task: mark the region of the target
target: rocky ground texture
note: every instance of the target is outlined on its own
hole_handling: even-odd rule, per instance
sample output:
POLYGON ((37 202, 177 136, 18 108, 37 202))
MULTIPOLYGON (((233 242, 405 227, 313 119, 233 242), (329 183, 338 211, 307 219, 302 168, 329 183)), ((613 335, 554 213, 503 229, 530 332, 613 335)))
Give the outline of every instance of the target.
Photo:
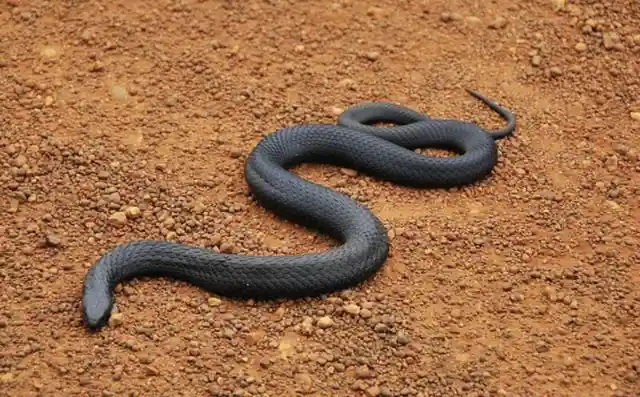
POLYGON ((640 2, 633 0, 513 1, 431 0, 295 1, 131 0, 1 0, 0 11, 0 396, 399 396, 430 397, 639 396, 640 387, 640 2), (376 277, 354 289, 316 299, 262 303, 230 301, 181 282, 162 279, 138 279, 118 287, 116 312, 101 333, 87 333, 81 323, 80 294, 83 277, 91 263, 115 244, 138 238, 170 239, 240 254, 298 254, 323 250, 335 242, 263 212, 249 197, 243 177, 243 161, 262 135, 299 122, 334 122, 341 109, 364 100, 390 100, 439 117, 465 119, 493 129, 503 122, 463 91, 468 87, 482 92, 518 114, 517 135, 499 142, 501 160, 492 176, 477 186, 448 190, 410 190, 335 167, 303 165, 294 172, 365 202, 387 224, 392 242, 391 257, 376 277))

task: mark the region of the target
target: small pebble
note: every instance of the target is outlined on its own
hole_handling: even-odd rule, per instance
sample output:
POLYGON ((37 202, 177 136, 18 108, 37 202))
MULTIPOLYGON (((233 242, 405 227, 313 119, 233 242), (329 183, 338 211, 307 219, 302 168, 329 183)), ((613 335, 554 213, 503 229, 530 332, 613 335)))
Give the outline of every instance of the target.
POLYGON ((440 14, 440 20, 443 22, 447 23, 453 21, 458 21, 463 19, 462 15, 458 13, 454 12, 444 12, 440 14))
POLYGON ((110 90, 111 96, 114 100, 121 102, 123 102, 127 100, 129 95, 128 91, 124 87, 117 85, 113 85, 110 90))
POLYGON ((141 213, 141 211, 139 207, 133 206, 131 206, 126 208, 125 213, 126 217, 130 219, 134 219, 140 217, 141 213))
POLYGON ((172 96, 165 98, 165 105, 168 107, 174 107, 178 102, 177 98, 175 96, 172 96))
POLYGON ((374 377, 374 375, 372 371, 366 366, 360 366, 356 368, 356 377, 360 379, 368 379, 374 377))
POLYGON ((373 387, 370 387, 366 390, 367 396, 371 397, 375 397, 380 396, 381 392, 380 387, 376 386, 371 386, 373 387))
POLYGON ((559 68, 561 67, 554 66, 549 69, 550 73, 552 77, 558 77, 562 75, 563 74, 561 69, 559 68))
POLYGON ((377 52, 369 52, 366 54, 366 58, 371 61, 375 61, 378 60, 379 56, 379 53, 377 52))
POLYGON ((361 309, 360 308, 358 305, 354 304, 351 304, 344 306, 344 309, 347 313, 355 315, 359 314, 361 309))
POLYGON ((385 324, 383 323, 377 323, 374 328, 374 331, 378 333, 385 333, 389 331, 389 327, 385 324))
POLYGON ((531 64, 536 67, 540 66, 542 62, 542 58, 538 55, 535 55, 531 57, 531 64))
POLYGON ((552 9, 554 12, 558 12, 564 10, 566 4, 566 0, 551 0, 552 9))
POLYGON ((113 224, 118 225, 123 225, 127 223, 127 216, 125 212, 119 212, 116 212, 111 215, 110 215, 109 219, 113 224))
POLYGON ((227 253, 229 254, 234 252, 234 245, 230 243, 226 242, 220 244, 219 248, 221 253, 227 253))
POLYGON ((17 167, 22 167, 26 165, 28 161, 27 157, 21 154, 14 159, 14 165, 17 167))
POLYGON ((502 17, 499 17, 489 23, 488 28, 496 30, 505 28, 508 23, 506 19, 502 17))
POLYGON ((333 326, 334 325, 334 321, 329 317, 327 316, 326 316, 319 318, 317 321, 317 326, 322 329, 327 329, 333 326))
POLYGON ((352 177, 356 177, 358 175, 358 171, 348 168, 340 168, 340 172, 345 175, 352 177))
POLYGON ((62 240, 60 236, 56 234, 52 233, 47 233, 45 237, 45 242, 47 246, 54 247, 58 247, 62 244, 62 240))
POLYGON ((8 384, 9 383, 13 382, 13 381, 15 377, 13 373, 9 372, 1 374, 0 377, 0 383, 8 384))
POLYGON ((43 58, 52 59, 57 57, 58 56, 58 52, 55 48, 51 47, 46 47, 41 50, 40 54, 43 58))
POLYGON ((587 50, 587 46, 586 44, 582 42, 578 42, 575 46, 575 49, 579 52, 585 52, 587 50))
POLYGON ((409 343, 409 339, 407 335, 405 333, 401 332, 400 331, 397 335, 397 342, 401 345, 406 345, 409 343))
POLYGON ((216 307, 220 306, 222 302, 221 299, 214 297, 210 297, 207 301, 208 305, 211 307, 216 307))
POLYGON ((118 312, 111 314, 108 321, 110 327, 115 327, 119 326, 123 324, 123 314, 118 312))
POLYGON ((482 22, 483 21, 479 18, 475 16, 468 16, 466 17, 465 18, 465 22, 472 25, 480 25, 482 22))
POLYGON ((606 32, 602 34, 602 40, 604 48, 608 50, 617 49, 617 48, 619 37, 616 32, 606 32))

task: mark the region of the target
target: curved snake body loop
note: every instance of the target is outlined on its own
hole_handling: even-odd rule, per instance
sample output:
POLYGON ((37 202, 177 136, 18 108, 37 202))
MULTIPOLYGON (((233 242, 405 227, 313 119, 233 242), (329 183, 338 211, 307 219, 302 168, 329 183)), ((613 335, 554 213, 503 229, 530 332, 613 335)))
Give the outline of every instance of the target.
POLYGON ((388 240, 386 230, 382 223, 369 209, 346 196, 328 188, 303 179, 287 170, 302 162, 328 163, 349 167, 379 178, 414 187, 451 187, 474 183, 487 176, 496 165, 498 152, 495 140, 511 134, 515 128, 515 119, 512 113, 473 91, 468 91, 507 120, 507 127, 492 134, 469 122, 435 119, 400 106, 383 102, 362 104, 348 109, 338 117, 338 125, 318 124, 299 125, 280 129, 261 140, 247 158, 245 166, 245 178, 252 194, 262 206, 283 218, 325 233, 339 241, 340 245, 323 252, 294 256, 249 256, 214 252, 208 249, 170 241, 140 240, 119 245, 102 256, 89 270, 84 279, 83 294, 83 318, 90 329, 101 328, 109 318, 114 302, 113 288, 119 283, 135 277, 150 276, 170 277, 186 281, 219 295, 240 298, 266 299, 312 297, 351 287, 369 278, 384 264, 388 253, 388 240), (453 157, 430 157, 421 155, 411 150, 421 147, 435 147, 452 149, 461 154, 453 157), (392 127, 377 127, 370 125, 376 122, 390 122, 397 125, 392 127))

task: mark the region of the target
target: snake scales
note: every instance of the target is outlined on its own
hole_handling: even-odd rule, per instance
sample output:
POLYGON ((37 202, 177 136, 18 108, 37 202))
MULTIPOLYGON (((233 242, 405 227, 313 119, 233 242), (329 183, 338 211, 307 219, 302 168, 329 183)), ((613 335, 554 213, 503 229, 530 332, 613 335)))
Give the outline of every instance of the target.
POLYGON ((146 240, 129 242, 115 247, 100 258, 89 270, 84 279, 82 302, 84 321, 91 330, 104 326, 110 315, 114 301, 113 289, 118 283, 135 277, 148 276, 171 277, 189 282, 222 296, 259 299, 292 298, 315 296, 354 286, 373 275, 385 263, 388 252, 388 241, 385 227, 369 209, 346 196, 323 186, 302 179, 286 169, 302 162, 333 164, 360 170, 375 177, 414 187, 451 187, 474 183, 489 175, 497 162, 498 151, 495 141, 512 133, 515 129, 514 114, 474 91, 466 90, 499 114, 508 123, 502 130, 488 132, 469 122, 435 119, 409 109, 386 102, 366 103, 349 108, 338 117, 338 125, 320 124, 305 124, 280 129, 261 140, 250 154, 245 165, 245 177, 252 194, 263 207, 284 218, 325 233, 339 241, 341 245, 323 252, 294 256, 252 256, 218 253, 207 249, 169 241, 146 240), (432 157, 420 155, 412 150, 421 147, 445 148, 460 153, 453 157, 432 157), (394 127, 374 127, 375 122, 391 122, 394 127))

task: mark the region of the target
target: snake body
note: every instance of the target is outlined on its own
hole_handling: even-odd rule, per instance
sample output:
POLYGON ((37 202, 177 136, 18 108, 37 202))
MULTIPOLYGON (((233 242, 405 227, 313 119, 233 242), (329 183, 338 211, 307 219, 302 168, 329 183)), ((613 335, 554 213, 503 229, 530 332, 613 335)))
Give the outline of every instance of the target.
POLYGON ((501 131, 489 132, 469 122, 435 119, 401 106, 386 102, 365 103, 351 107, 339 116, 337 125, 323 124, 305 124, 283 128, 264 137, 249 155, 245 164, 245 178, 252 194, 262 206, 283 218, 327 234, 339 241, 340 245, 323 252, 292 256, 249 256, 216 252, 208 249, 170 241, 142 240, 124 243, 107 252, 90 268, 84 279, 83 294, 83 318, 90 329, 97 329, 107 324, 114 302, 113 288, 119 283, 135 277, 152 276, 180 279, 222 296, 257 299, 295 298, 316 296, 351 287, 369 278, 384 264, 388 253, 388 240, 386 230, 381 221, 365 206, 336 191, 303 179, 287 170, 293 166, 303 162, 334 164, 359 170, 375 177, 414 187, 451 187, 474 183, 489 175, 497 162, 498 151, 495 140, 511 134, 515 128, 515 118, 512 113, 474 91, 466 90, 502 116, 508 123, 501 131), (435 147, 455 150, 460 155, 452 157, 428 157, 412 151, 421 147, 435 147), (392 122, 394 127, 374 127, 375 122, 392 122))

